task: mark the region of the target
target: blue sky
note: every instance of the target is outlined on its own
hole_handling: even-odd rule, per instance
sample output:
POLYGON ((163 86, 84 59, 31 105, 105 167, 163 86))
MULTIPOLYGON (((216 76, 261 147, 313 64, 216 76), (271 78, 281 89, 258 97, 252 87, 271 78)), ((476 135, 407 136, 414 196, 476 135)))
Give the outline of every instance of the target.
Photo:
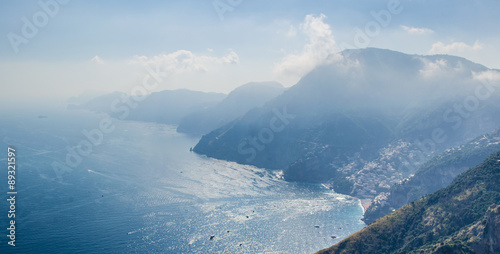
POLYGON ((24 92, 23 97, 63 99, 86 91, 107 92, 116 90, 127 91, 138 82, 145 71, 141 64, 160 62, 164 65, 171 64, 172 60, 189 59, 188 65, 166 67, 172 74, 157 90, 184 88, 206 91, 228 92, 241 84, 253 81, 277 80, 287 86, 295 84, 302 75, 321 62, 322 57, 346 47, 368 46, 386 48, 412 54, 434 54, 441 53, 462 56, 491 68, 500 68, 500 50, 499 1, 416 1, 400 1, 400 13, 390 13, 390 21, 368 36, 368 42, 356 45, 355 41, 360 31, 368 33, 367 26, 378 22, 371 13, 388 12, 388 1, 319 0, 315 1, 208 0, 172 1, 95 1, 74 0, 60 3, 55 0, 27 1, 3 1, 0 10, 0 81, 2 88, 1 99, 12 98, 24 92), (23 17, 33 23, 37 16, 39 24, 44 22, 41 12, 47 13, 39 3, 57 3, 58 8, 37 31, 27 44, 12 45, 12 34, 23 36, 23 17), (222 20, 213 3, 232 9, 222 13, 222 20))

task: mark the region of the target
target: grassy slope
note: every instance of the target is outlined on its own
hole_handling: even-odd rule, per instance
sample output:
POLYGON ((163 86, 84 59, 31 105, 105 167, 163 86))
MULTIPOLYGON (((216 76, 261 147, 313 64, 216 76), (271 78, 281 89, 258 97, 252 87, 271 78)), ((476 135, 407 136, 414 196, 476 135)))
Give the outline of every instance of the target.
POLYGON ((335 245, 318 253, 429 253, 424 250, 474 223, 482 219, 489 206, 496 203, 500 203, 500 152, 496 152, 476 167, 470 169, 457 177, 449 186, 440 190, 435 193, 404 206, 398 210, 381 218, 366 228, 352 235, 335 245))
POLYGON ((388 201, 390 206, 381 207, 373 206, 366 211, 364 220, 368 225, 380 217, 390 212, 392 207, 397 209, 408 203, 447 186, 452 182, 454 177, 468 169, 478 164, 494 152, 500 151, 500 143, 498 143, 500 136, 500 129, 498 129, 486 135, 482 135, 470 142, 457 148, 444 152, 436 156, 427 162, 415 172, 414 176, 405 182, 391 186, 391 194, 388 201))

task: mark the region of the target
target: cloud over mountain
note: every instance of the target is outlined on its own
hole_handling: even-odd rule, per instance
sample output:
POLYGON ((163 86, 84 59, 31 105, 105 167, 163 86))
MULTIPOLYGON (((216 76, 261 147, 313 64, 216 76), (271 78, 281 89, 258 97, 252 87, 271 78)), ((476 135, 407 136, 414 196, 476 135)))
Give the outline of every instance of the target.
POLYGON ((473 45, 469 45, 463 42, 454 42, 450 44, 444 44, 444 43, 440 41, 438 42, 433 44, 431 49, 428 54, 446 54, 454 52, 475 51, 483 49, 483 45, 478 42, 480 41, 476 41, 473 45))
POLYGON ((301 52, 286 55, 275 67, 275 71, 277 74, 286 75, 303 76, 317 66, 326 63, 331 60, 330 56, 339 52, 339 49, 332 33, 331 27, 325 21, 327 15, 321 14, 318 16, 310 15, 306 15, 304 21, 300 26, 300 30, 308 39, 307 44, 303 47, 301 52))

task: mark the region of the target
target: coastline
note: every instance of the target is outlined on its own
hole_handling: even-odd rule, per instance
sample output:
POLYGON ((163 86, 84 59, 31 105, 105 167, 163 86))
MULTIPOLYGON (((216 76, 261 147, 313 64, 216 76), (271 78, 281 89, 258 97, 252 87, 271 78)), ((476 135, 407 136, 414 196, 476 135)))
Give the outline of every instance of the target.
POLYGON ((363 210, 363 216, 370 205, 371 204, 371 200, 369 199, 359 199, 359 203, 363 210))
MULTIPOLYGON (((350 196, 350 197, 358 199, 359 203, 363 211, 363 215, 364 215, 367 209, 368 209, 372 202, 372 199, 363 199, 352 196, 350 196)), ((333 191, 334 191, 332 187, 329 185, 324 183, 320 184, 325 188, 329 189, 333 191)))

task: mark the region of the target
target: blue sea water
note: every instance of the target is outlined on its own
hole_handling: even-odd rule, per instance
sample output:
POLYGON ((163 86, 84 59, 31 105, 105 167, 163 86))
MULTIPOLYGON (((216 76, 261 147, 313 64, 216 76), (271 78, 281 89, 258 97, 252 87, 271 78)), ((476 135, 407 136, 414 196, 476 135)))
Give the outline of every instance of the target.
POLYGON ((69 149, 75 150, 86 138, 81 131, 96 129, 106 116, 87 112, 62 110, 58 111, 0 113, 0 164, 3 169, 0 178, 0 192, 3 198, 0 202, 0 227, 3 231, 0 241, 0 253, 310 253, 332 245, 365 226, 361 220, 362 210, 358 200, 335 193, 319 185, 286 182, 280 178, 278 173, 250 166, 205 157, 189 151, 197 142, 198 138, 176 133, 175 126, 138 122, 113 120, 114 131, 103 135, 102 144, 92 146, 89 156, 81 156, 81 161, 69 171, 56 174, 52 166, 55 161, 64 165, 69 149), (8 220, 7 146, 16 148, 16 247, 8 245, 8 220), (40 113, 48 117, 39 117, 40 113))

